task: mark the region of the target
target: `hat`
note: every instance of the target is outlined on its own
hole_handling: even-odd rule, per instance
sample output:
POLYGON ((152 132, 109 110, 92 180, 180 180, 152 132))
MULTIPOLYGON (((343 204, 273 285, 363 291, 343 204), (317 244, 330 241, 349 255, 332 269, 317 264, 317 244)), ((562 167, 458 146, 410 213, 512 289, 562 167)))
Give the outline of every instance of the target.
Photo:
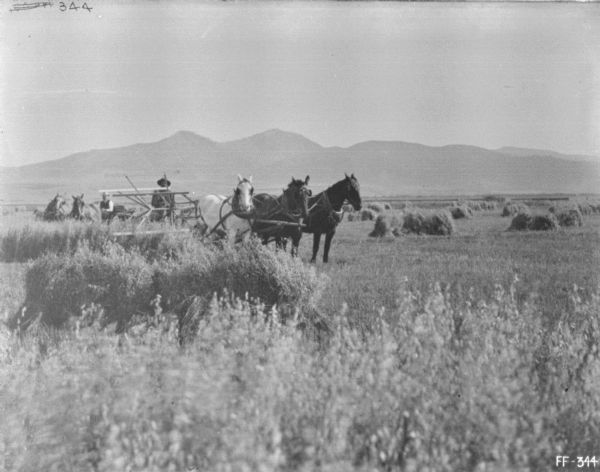
POLYGON ((161 187, 170 187, 171 183, 166 177, 167 176, 164 176, 156 182, 161 187))

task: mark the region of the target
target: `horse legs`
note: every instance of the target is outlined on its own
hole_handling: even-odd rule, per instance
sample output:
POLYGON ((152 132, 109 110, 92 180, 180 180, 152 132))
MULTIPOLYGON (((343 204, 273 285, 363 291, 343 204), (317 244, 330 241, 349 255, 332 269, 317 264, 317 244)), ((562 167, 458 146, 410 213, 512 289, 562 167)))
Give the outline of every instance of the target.
POLYGON ((315 232, 313 236, 313 252, 312 257, 310 262, 312 263, 316 262, 316 258, 319 248, 321 233, 319 233, 315 232))
POLYGON ((287 242, 287 237, 286 237, 279 236, 275 237, 275 244, 277 249, 282 250, 284 251, 282 252, 286 252, 287 242))
MULTIPOLYGON (((296 235, 292 236, 292 242, 291 253, 292 257, 296 257, 298 256, 298 252, 299 244, 301 237, 301 233, 300 235, 296 235)), ((284 249, 285 251, 285 246, 284 249)))
POLYGON ((324 249, 323 262, 326 263, 328 262, 328 256, 330 248, 331 242, 335 233, 335 230, 332 231, 327 233, 326 234, 324 246, 324 249))

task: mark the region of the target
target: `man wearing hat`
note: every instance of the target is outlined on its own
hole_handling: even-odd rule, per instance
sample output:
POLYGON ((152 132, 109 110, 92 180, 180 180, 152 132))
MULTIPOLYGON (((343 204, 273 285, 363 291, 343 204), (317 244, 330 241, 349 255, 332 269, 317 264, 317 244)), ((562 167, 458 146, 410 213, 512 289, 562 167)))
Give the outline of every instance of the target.
POLYGON ((157 181, 157 185, 162 188, 155 191, 152 197, 151 202, 152 207, 162 209, 152 213, 155 218, 161 220, 166 216, 171 215, 174 207, 174 195, 170 191, 170 187, 171 183, 165 174, 157 181))
POLYGON ((168 191, 169 188, 171 184, 171 183, 167 178, 165 173, 157 182, 157 184, 161 187, 165 189, 164 191, 168 191))
POLYGON ((103 192, 102 197, 102 201, 100 202, 100 206, 102 221, 110 221, 114 214, 114 205, 109 195, 105 192, 103 192))

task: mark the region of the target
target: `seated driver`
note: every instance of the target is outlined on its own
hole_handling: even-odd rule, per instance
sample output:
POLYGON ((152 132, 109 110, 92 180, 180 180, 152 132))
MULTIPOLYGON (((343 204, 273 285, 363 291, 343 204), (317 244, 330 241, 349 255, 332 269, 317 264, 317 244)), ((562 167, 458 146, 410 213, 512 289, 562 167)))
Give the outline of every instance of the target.
POLYGON ((104 221, 112 219, 114 212, 114 206, 113 202, 110 197, 105 191, 102 195, 102 200, 100 203, 100 207, 102 219, 104 221))

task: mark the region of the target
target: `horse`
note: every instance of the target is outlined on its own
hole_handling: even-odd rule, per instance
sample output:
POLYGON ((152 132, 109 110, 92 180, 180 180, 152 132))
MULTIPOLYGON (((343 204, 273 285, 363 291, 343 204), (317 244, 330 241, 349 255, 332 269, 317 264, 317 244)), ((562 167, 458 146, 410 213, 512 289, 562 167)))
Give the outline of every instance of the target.
MULTIPOLYGON (((72 196, 73 202, 71 211, 68 216, 73 219, 81 221, 90 221, 95 222, 102 221, 102 213, 100 209, 97 205, 93 204, 86 204, 83 199, 84 193, 79 196, 72 196)), ((107 218, 108 220, 112 219, 112 215, 107 218)))
POLYGON ((221 236, 232 236, 236 241, 241 239, 246 235, 250 233, 251 225, 249 219, 252 215, 254 211, 253 197, 254 193, 254 187, 252 181, 252 175, 248 178, 244 178, 238 175, 238 184, 233 190, 233 194, 229 197, 213 194, 200 197, 197 202, 199 211, 201 216, 201 223, 202 227, 200 232, 207 236, 214 234, 221 236))
POLYGON ((347 200, 357 212, 362 207, 359 183, 353 173, 350 177, 345 173, 345 178, 335 183, 324 191, 310 198, 308 203, 309 207, 309 213, 302 232, 313 234, 313 249, 311 263, 315 262, 319 248, 321 235, 325 233, 325 240, 323 258, 323 262, 327 264, 331 242, 335 233, 337 225, 341 222, 343 215, 342 206, 347 200))
POLYGON ((55 197, 49 202, 47 206, 43 212, 38 211, 34 212, 36 217, 45 221, 60 221, 64 220, 67 215, 64 206, 66 202, 63 197, 62 197, 57 193, 55 197))
POLYGON ((255 210, 255 219, 262 219, 292 223, 298 225, 278 225, 274 223, 267 223, 254 221, 252 225, 252 231, 261 237, 263 244, 267 244, 273 239, 276 243, 276 247, 285 249, 285 242, 289 236, 292 241, 291 253, 293 257, 297 256, 299 243, 302 235, 301 221, 308 216, 308 199, 312 192, 307 187, 310 178, 308 175, 305 180, 293 178, 280 197, 265 193, 259 194, 254 197, 255 210))

